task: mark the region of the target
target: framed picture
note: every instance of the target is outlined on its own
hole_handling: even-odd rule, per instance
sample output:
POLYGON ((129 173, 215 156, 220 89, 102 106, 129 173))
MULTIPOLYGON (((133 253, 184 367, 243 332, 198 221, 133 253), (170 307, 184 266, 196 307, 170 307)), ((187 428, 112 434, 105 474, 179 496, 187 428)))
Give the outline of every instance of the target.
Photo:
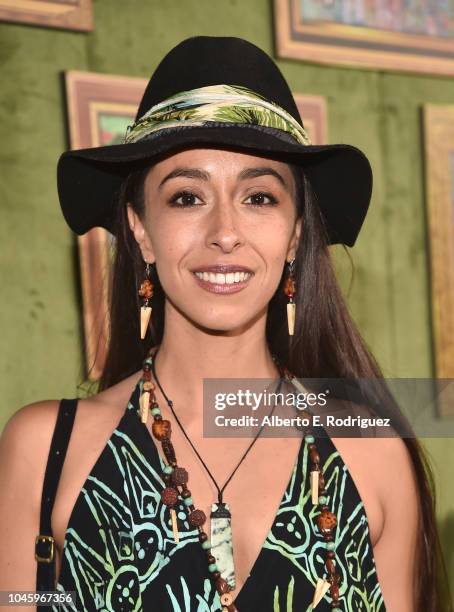
MULTIPOLYGON (((147 79, 123 77, 76 71, 67 71, 65 75, 71 148, 76 149, 120 143, 124 136, 128 125, 134 121, 136 112, 147 83, 147 79)), ((109 322, 108 315, 108 297, 110 285, 109 273, 114 236, 102 228, 95 228, 78 238, 81 284, 82 288, 84 329, 87 375, 90 380, 97 380, 102 371, 106 355, 109 322)), ((296 94, 295 98, 309 136, 314 143, 324 144, 327 137, 326 114, 326 101, 322 97, 296 94)))
MULTIPOLYGON (((70 141, 70 148, 75 149, 101 146, 120 143, 125 135, 127 126, 133 122, 142 96, 147 83, 146 79, 107 75, 76 71, 67 71, 65 75, 70 141)), ((95 381, 99 378, 105 361, 108 332, 108 313, 107 300, 110 282, 109 274, 113 240, 113 236, 102 228, 95 228, 78 238, 81 284, 82 291, 86 362, 88 378, 95 381)))
POLYGON ((17 22, 26 24, 41 25, 54 28, 58 28, 74 30, 89 31, 93 30, 93 17, 92 0, 0 0, 0 21, 17 22))
POLYGON ((327 109, 326 99, 322 96, 293 93, 302 120, 305 127, 313 144, 327 144, 328 140, 327 109))
POLYGON ((280 58, 293 58, 323 64, 350 66, 354 67, 435 74, 454 75, 454 6, 451 0, 436 2, 422 2, 418 0, 286 0, 274 0, 276 52, 280 58))
MULTIPOLYGON (((432 318, 436 377, 440 379, 454 378, 454 105, 444 106, 427 104, 423 108, 423 115, 425 150, 427 219, 429 239, 430 257, 432 309, 432 318)), ((440 402, 439 410, 443 416, 448 414, 454 416, 454 394, 451 389, 450 401, 440 402)))

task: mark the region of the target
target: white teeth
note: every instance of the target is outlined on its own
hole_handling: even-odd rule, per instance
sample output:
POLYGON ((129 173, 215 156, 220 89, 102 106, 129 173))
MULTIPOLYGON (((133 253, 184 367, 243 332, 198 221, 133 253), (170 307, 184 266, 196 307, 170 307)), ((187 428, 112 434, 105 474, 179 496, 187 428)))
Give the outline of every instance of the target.
POLYGON ((235 271, 237 272, 233 272, 225 274, 221 273, 201 272, 195 272, 195 275, 202 280, 210 282, 214 284, 232 284, 245 281, 253 275, 250 273, 235 271))

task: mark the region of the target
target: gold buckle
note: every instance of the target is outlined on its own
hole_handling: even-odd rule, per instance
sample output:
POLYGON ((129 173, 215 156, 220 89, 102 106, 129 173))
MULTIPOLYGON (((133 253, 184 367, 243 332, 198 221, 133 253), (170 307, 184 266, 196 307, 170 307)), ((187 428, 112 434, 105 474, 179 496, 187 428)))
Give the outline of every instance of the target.
POLYGON ((55 541, 53 537, 48 535, 37 535, 35 542, 35 559, 38 561, 50 563, 53 561, 54 553, 54 543, 55 541), (48 557, 42 557, 36 553, 36 548, 40 542, 45 542, 50 543, 50 552, 48 557))

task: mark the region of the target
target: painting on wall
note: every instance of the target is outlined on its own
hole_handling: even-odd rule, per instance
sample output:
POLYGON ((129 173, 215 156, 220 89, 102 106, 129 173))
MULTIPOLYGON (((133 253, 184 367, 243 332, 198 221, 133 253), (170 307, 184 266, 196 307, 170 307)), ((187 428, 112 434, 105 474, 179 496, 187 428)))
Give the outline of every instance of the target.
POLYGON ((313 144, 328 144, 328 139, 327 110, 327 106, 325 97, 316 95, 308 95, 297 93, 293 93, 302 120, 305 127, 313 144))
MULTIPOLYGON (((76 71, 67 71, 65 75, 71 148, 75 149, 121 143, 125 135, 127 126, 133 122, 142 96, 148 81, 145 79, 106 75, 76 71)), ((97 380, 101 374, 106 356, 109 323, 108 300, 111 279, 109 273, 115 238, 103 228, 95 228, 78 238, 81 283, 83 304, 83 314, 87 376, 91 380, 97 380)), ((325 144, 327 137, 326 101, 323 97, 307 95, 295 94, 295 99, 309 135, 314 144, 325 144)))
MULTIPOLYGON (((428 104, 423 107, 426 177, 426 197, 427 219, 430 255, 433 337, 436 377, 444 379, 454 378, 454 105, 445 106, 428 104)), ((442 415, 454 415, 454 401, 440 403, 439 410, 442 415)))
POLYGON ((46 26, 48 27, 84 31, 91 31, 93 28, 93 15, 92 0, 0 0, 0 21, 3 21, 46 26))
MULTIPOLYGON (((70 148, 75 149, 101 146, 121 143, 125 135, 127 126, 133 123, 137 109, 147 83, 146 79, 107 75, 76 71, 67 71, 65 75, 70 141, 70 148)), ((108 327, 108 311, 107 302, 110 283, 109 273, 113 247, 113 236, 102 228, 95 228, 78 238, 81 283, 83 304, 83 314, 87 375, 90 380, 97 380, 101 374, 106 355, 108 327)))
POLYGON ((297 59, 324 64, 421 73, 454 75, 454 0, 352 0, 274 0, 276 51, 279 57, 297 59))

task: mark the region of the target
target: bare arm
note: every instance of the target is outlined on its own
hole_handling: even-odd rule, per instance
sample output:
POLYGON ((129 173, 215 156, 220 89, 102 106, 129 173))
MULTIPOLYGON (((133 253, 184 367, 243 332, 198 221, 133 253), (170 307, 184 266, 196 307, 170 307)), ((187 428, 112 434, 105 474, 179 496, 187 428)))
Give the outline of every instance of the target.
MULTIPOLYGON (((35 591, 37 565, 34 555, 34 545, 36 536, 39 532, 40 505, 44 475, 51 440, 57 417, 58 401, 45 401, 28 405, 22 408, 9 419, 0 438, 0 489, 3 493, 0 508, 0 591, 15 591, 22 590, 35 591)), ((28 610, 36 610, 36 606, 30 607, 21 606, 12 608, 24 612, 28 610)))

